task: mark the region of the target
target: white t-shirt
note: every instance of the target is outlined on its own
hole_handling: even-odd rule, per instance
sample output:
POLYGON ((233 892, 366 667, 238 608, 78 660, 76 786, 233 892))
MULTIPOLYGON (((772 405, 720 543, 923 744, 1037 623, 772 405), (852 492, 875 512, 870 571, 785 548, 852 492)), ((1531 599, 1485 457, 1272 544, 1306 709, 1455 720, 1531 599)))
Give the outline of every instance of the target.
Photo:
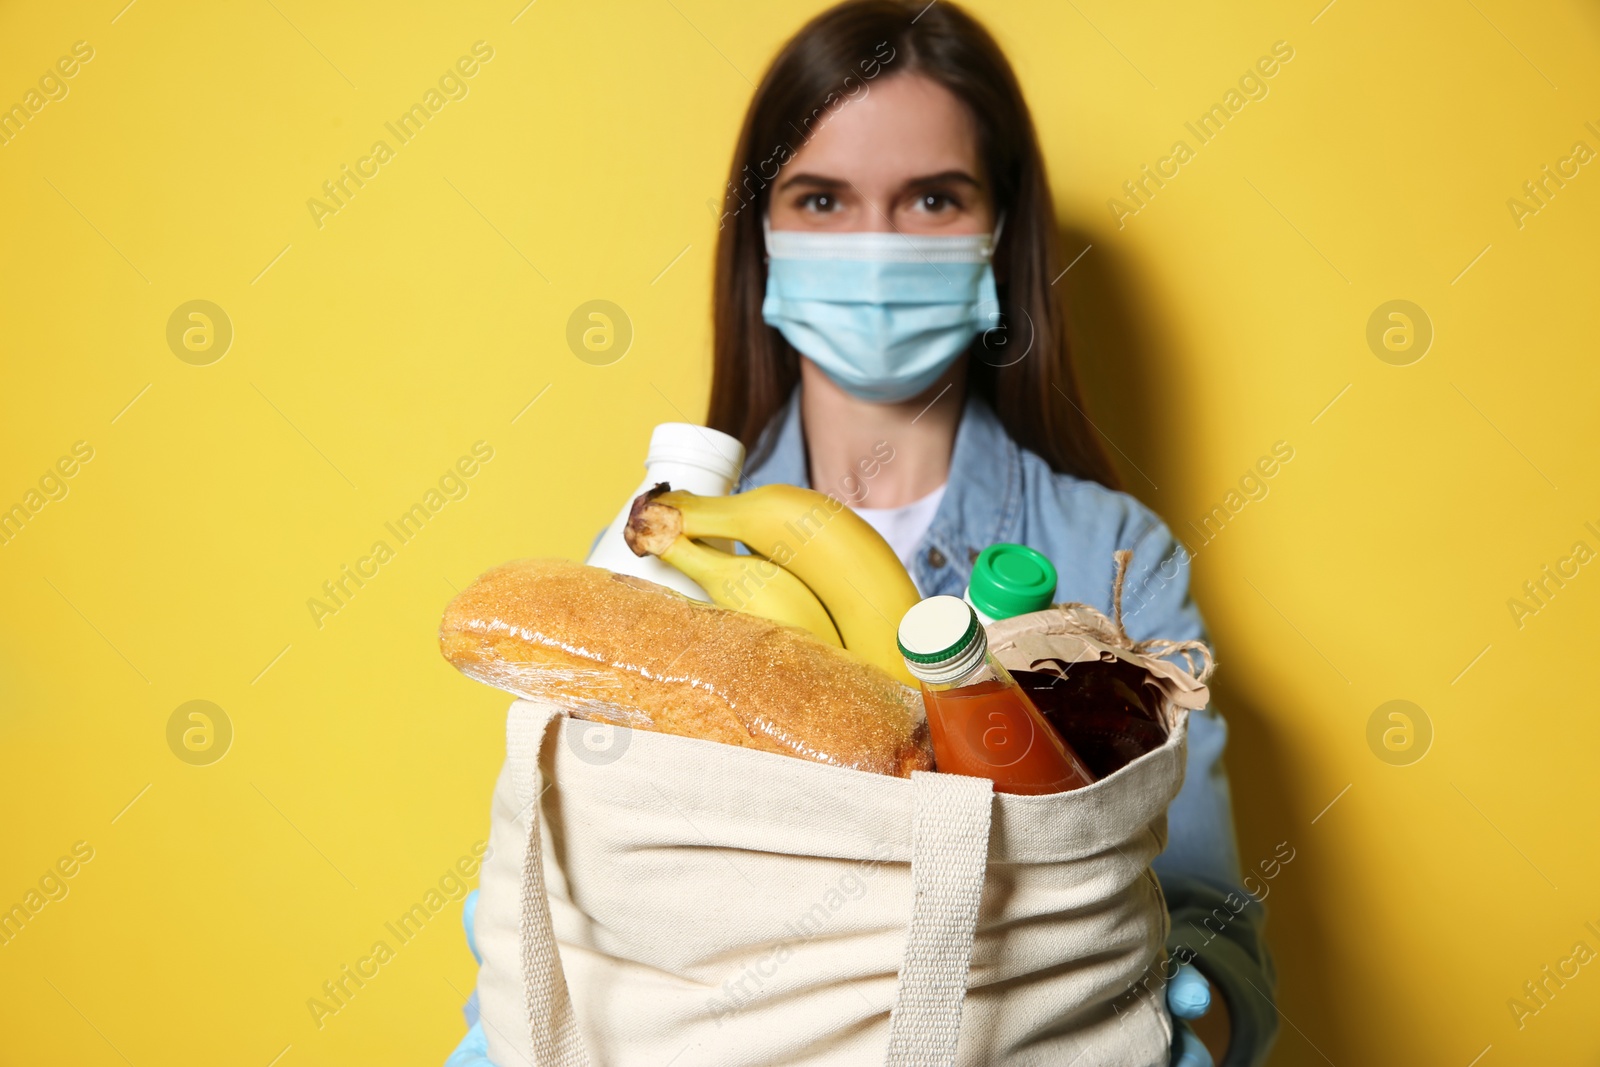
POLYGON ((918 547, 930 526, 946 489, 943 484, 931 493, 905 506, 887 508, 853 507, 855 511, 882 535, 909 571, 918 547))

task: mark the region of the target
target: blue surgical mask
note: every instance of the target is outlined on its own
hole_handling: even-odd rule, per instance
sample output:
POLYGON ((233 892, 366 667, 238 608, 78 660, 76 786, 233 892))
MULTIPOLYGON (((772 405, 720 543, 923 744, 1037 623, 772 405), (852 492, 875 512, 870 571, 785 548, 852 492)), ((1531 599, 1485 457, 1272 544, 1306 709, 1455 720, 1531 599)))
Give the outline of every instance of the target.
POLYGON ((841 388, 864 401, 887 403, 906 401, 927 389, 952 365, 979 332, 999 324, 999 308, 991 258, 1000 233, 953 236, 927 236, 896 233, 771 231, 763 224, 769 268, 762 317, 841 388))

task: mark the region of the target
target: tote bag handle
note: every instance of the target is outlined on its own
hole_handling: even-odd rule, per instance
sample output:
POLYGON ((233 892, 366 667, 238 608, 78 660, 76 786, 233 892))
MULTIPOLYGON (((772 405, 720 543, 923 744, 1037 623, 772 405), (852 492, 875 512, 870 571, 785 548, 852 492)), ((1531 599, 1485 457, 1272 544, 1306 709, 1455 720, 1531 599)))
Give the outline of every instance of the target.
POLYGON ((914 896, 894 1007, 891 1011, 887 1067, 943 1067, 954 1065, 979 906, 985 880, 992 808, 992 783, 989 779, 915 771, 911 780, 916 793, 911 871, 914 896))
MULTIPOLYGON (((992 783, 985 779, 916 771, 912 777, 915 799, 911 872, 914 895, 894 1006, 891 1010, 886 1067, 948 1067, 954 1065, 973 941, 986 870, 992 806, 992 783)), ((575 1017, 554 934, 544 880, 537 779, 540 756, 552 721, 566 713, 555 704, 520 700, 512 705, 508 720, 508 754, 519 804, 529 812, 529 842, 523 875, 521 952, 534 1062, 541 1067, 588 1067, 589 1061, 575 1017)))
POLYGON ((564 716, 563 709, 552 703, 518 700, 511 705, 508 721, 507 754, 519 808, 528 812, 529 836, 522 880, 520 949, 533 1059, 537 1067, 588 1067, 589 1061, 577 1024, 552 925, 544 874, 538 781, 540 757, 552 720, 564 716))

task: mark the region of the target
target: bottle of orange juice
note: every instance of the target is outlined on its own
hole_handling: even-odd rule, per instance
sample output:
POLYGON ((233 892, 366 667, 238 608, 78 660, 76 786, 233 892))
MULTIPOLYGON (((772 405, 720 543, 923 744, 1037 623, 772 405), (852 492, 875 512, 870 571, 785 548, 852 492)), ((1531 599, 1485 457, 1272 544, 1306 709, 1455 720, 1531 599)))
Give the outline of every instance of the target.
POLYGON ((1095 779, 1078 756, 1047 721, 1002 664, 988 652, 986 632, 970 604, 954 596, 934 596, 921 601, 905 614, 899 628, 899 648, 909 670, 921 683, 937 768, 941 772, 991 778, 997 792, 1024 794, 1057 793, 1091 784, 1095 779))

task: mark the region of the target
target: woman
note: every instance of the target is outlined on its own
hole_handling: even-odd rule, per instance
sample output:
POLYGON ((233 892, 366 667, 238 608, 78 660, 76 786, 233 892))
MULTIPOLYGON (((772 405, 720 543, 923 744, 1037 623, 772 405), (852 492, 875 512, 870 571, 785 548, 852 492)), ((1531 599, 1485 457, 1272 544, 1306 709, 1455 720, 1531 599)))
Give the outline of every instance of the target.
MULTIPOLYGON (((758 87, 740 134, 721 221, 714 295, 714 374, 708 424, 743 440, 750 452, 742 488, 782 482, 828 490, 855 507, 895 547, 923 595, 962 594, 976 553, 993 542, 1018 542, 1043 551, 1060 570, 1057 601, 1085 601, 1109 612, 1115 550, 1134 551, 1125 597, 1126 627, 1133 638, 1203 639, 1203 624, 1187 593, 1187 558, 1158 518, 1116 487, 1116 478, 1082 412, 1053 281, 1059 274, 1052 201, 1031 119, 1012 70, 988 32, 956 6, 919 0, 851 0, 817 16, 783 48, 758 87)), ((1169 848, 1155 863, 1172 916, 1171 955, 1191 961, 1166 988, 1174 1016, 1196 1018, 1211 999, 1203 974, 1222 992, 1208 1017, 1178 1031, 1172 1062, 1190 1067, 1260 1063, 1276 1031, 1272 967, 1261 937, 1261 907, 1242 888, 1222 754, 1226 724, 1210 709, 1190 716, 1187 779, 1169 813, 1169 848)), ((476 1026, 451 1063, 466 1066, 482 1040, 476 1026)))

